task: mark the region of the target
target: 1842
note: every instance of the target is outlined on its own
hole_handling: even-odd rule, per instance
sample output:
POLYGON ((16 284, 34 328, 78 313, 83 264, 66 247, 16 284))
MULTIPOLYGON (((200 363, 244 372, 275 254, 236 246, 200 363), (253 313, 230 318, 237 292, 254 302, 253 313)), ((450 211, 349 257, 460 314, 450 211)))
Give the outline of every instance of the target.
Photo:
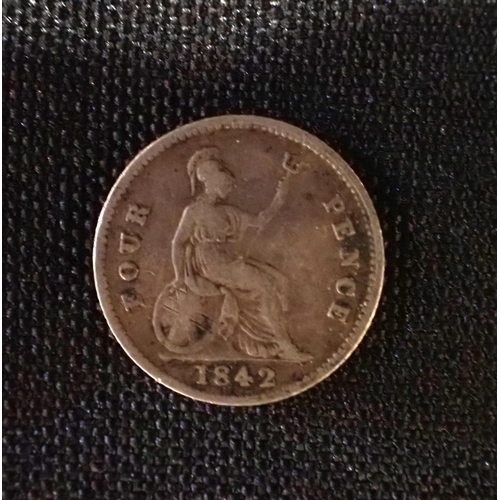
POLYGON ((196 384, 204 386, 208 385, 219 386, 227 386, 233 384, 237 384, 241 387, 246 387, 257 386, 263 388, 270 388, 276 386, 276 375, 275 371, 267 367, 259 368, 256 374, 252 375, 246 365, 232 369, 228 366, 224 365, 217 365, 210 369, 203 365, 196 365, 197 377, 196 384))

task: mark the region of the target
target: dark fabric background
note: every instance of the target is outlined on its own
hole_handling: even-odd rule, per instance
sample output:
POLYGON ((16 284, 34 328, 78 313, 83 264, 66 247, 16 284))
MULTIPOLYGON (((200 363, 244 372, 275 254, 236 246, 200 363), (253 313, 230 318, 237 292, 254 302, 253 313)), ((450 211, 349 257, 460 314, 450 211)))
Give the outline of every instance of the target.
POLYGON ((484 1, 473 2, 240 0, 154 1, 9 1, 4 4, 4 390, 4 497, 10 500, 65 499, 217 499, 493 499, 495 480, 495 262, 495 4, 484 1), (91 269, 91 250, 96 222, 105 197, 130 158, 154 139, 188 121, 230 112, 256 114, 282 119, 314 133, 340 152, 363 180, 375 203, 386 239, 387 272, 383 298, 372 328, 355 354, 336 374, 303 395, 271 406, 243 409, 216 407, 188 400, 155 383, 132 363, 109 332, 98 306, 91 269))

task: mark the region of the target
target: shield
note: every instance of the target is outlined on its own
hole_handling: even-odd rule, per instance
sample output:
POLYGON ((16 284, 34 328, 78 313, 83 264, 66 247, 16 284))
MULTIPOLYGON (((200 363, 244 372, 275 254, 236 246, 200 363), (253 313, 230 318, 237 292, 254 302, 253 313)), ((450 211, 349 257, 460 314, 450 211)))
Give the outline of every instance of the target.
POLYGON ((189 354, 201 351, 214 339, 213 324, 209 308, 206 303, 206 299, 192 292, 189 288, 179 290, 168 283, 159 296, 154 307, 153 320, 153 328, 158 339, 169 351, 179 354, 189 354))

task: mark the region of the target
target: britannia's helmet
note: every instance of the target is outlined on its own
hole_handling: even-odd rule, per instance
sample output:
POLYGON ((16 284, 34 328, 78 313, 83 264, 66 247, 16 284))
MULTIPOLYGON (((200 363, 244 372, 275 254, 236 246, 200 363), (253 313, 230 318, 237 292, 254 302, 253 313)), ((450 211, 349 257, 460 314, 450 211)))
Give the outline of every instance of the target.
POLYGON ((220 157, 220 153, 218 147, 206 147, 193 154, 187 164, 187 171, 190 179, 191 193, 194 196, 196 189, 196 180, 204 181, 207 175, 215 171, 225 171, 231 175, 224 167, 223 163, 220 157))

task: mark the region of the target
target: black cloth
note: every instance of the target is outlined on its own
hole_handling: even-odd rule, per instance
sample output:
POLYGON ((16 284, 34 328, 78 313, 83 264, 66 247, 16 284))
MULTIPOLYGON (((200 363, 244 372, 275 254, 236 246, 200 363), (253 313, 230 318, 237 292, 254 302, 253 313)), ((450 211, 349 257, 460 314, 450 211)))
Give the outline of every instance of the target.
POLYGON ((11 500, 244 499, 493 499, 495 494, 495 181, 495 4, 487 1, 379 1, 222 0, 170 1, 12 0, 4 3, 4 333, 3 354, 4 498, 11 500), (96 222, 104 200, 120 172, 137 152, 173 127, 204 117, 230 113, 256 114, 281 119, 313 132, 337 150, 354 168, 372 196, 382 224, 386 245, 387 271, 382 301, 370 331, 351 359, 330 378, 300 396, 269 406, 246 408, 217 407, 191 401, 154 382, 130 360, 109 331, 98 305, 92 277, 91 250, 96 222))

